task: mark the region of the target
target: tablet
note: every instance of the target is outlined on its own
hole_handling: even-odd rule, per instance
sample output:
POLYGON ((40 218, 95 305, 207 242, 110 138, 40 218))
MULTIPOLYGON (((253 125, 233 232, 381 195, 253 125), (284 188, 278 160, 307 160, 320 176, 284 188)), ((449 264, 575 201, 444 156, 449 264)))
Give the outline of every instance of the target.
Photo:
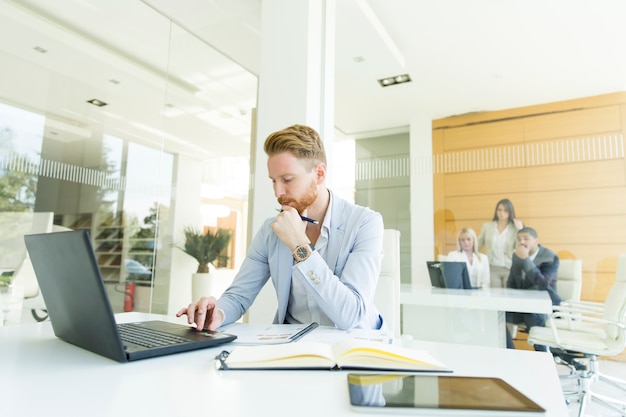
POLYGON ((492 414, 518 416, 527 415, 538 416, 546 410, 500 378, 456 376, 447 375, 437 376, 430 375, 382 374, 358 374, 350 373, 348 379, 350 401, 354 410, 369 412, 384 412, 392 414, 432 414, 449 415, 466 415, 469 410, 480 411, 479 416, 492 414))

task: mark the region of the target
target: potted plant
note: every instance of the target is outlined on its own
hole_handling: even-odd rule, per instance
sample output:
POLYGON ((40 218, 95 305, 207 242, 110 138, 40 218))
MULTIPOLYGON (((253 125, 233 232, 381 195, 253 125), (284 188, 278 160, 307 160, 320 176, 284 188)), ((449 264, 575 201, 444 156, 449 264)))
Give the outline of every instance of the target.
POLYGON ((225 250, 229 243, 231 238, 231 231, 223 229, 217 229, 213 234, 209 229, 205 234, 193 227, 186 227, 184 230, 185 242, 183 247, 179 248, 197 260, 198 264, 197 272, 192 275, 192 299, 196 301, 203 296, 210 295, 211 289, 212 271, 216 267, 212 263, 217 259, 227 259, 228 257, 220 254, 225 250))

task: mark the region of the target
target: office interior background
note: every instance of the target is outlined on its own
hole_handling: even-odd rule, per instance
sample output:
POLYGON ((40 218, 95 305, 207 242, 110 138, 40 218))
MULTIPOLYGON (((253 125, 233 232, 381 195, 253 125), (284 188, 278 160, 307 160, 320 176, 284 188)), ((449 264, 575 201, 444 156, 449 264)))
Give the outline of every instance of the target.
MULTIPOLYGON (((626 113, 626 58, 622 46, 626 29, 620 20, 626 10, 622 1, 479 1, 340 0, 325 2, 335 21, 334 135, 324 138, 330 154, 330 187, 345 197, 383 213, 385 227, 401 230, 402 282, 426 282, 425 261, 455 249, 456 230, 467 225, 477 229, 492 218, 497 200, 511 198, 520 219, 538 230, 541 242, 565 259, 583 259, 583 299, 602 301, 613 282, 618 254, 626 251, 626 170, 624 148, 626 113)), ((234 233, 226 262, 215 271, 224 286, 232 279, 242 261, 253 230, 249 227, 250 183, 261 43, 259 37, 264 0, 172 1, 4 0, 0 2, 0 190, 1 270, 16 270, 25 255, 21 236, 33 230, 32 213, 49 213, 55 226, 89 230, 115 312, 123 311, 126 282, 136 284, 133 310, 170 314, 189 302, 195 261, 176 247, 183 244, 183 229, 189 225, 202 230, 224 228, 234 233)))

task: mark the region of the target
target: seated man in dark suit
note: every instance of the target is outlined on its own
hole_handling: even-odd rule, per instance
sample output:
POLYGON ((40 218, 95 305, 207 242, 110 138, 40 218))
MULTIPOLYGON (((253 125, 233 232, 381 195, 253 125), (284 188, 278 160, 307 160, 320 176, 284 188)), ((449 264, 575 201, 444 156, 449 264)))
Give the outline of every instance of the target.
MULTIPOLYGON (((517 232, 517 245, 512 257, 512 264, 507 283, 507 288, 537 290, 544 290, 549 292, 553 305, 559 304, 561 300, 556 291, 557 273, 559 265, 559 257, 552 251, 539 244, 537 232, 532 227, 524 227, 517 232)), ((522 313, 506 312, 506 321, 513 324, 524 323, 529 331, 532 326, 544 326, 547 318, 546 314, 532 313, 522 313)), ((507 327, 507 348, 514 348, 512 338, 507 327)), ((535 350, 546 351, 546 347, 541 345, 534 345, 535 350)))

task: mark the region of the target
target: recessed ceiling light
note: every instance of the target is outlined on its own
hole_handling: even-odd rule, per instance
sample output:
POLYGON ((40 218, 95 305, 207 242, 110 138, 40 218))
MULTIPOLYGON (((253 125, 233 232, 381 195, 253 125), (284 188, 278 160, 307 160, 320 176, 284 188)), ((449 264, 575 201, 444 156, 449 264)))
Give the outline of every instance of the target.
POLYGON ((107 103, 97 99, 92 99, 87 101, 89 103, 99 107, 102 107, 107 105, 107 103))
POLYGON ((393 85, 398 84, 409 82, 412 80, 408 74, 401 74, 403 75, 399 75, 380 79, 378 81, 382 87, 385 87, 393 85))

